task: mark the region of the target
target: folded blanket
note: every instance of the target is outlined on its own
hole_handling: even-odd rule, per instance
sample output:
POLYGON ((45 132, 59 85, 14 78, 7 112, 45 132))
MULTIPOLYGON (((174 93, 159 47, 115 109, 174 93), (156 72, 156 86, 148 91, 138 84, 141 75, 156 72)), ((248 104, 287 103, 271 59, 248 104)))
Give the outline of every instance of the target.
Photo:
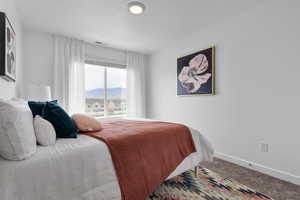
POLYGON ((125 120, 108 120, 102 122, 103 129, 101 131, 87 134, 88 135, 101 140, 105 142, 109 148, 112 158, 120 186, 123 200, 144 200, 166 179, 187 156, 196 151, 192 137, 189 128, 183 125, 173 123, 159 122, 153 122, 125 120))

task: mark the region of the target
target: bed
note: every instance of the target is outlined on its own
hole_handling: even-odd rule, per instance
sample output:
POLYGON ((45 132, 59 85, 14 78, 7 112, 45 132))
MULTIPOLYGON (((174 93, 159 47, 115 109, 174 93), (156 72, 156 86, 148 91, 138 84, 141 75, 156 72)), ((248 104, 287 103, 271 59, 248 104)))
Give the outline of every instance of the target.
MULTIPOLYGON (((7 161, 0 158, 0 188, 1 200, 72 200, 121 200, 121 193, 109 150, 106 145, 101 141, 85 135, 79 135, 78 139, 58 139, 55 146, 45 147, 38 147, 37 153, 30 160, 20 161, 7 161)), ((206 160, 210 161, 213 157, 213 148, 204 136, 194 129, 190 128, 197 151, 189 156, 170 174, 168 179, 196 166, 200 162, 206 160)))

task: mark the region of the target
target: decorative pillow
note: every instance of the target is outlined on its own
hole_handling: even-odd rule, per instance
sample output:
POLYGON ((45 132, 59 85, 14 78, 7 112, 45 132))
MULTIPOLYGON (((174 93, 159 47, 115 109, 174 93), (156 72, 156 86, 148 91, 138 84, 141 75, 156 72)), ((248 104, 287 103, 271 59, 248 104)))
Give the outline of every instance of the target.
POLYGON ((33 124, 36 137, 38 145, 47 146, 54 145, 56 141, 56 135, 55 130, 51 123, 41 117, 42 116, 36 115, 36 116, 33 121, 33 124))
POLYGON ((77 126, 81 133, 82 132, 89 132, 100 131, 102 128, 100 121, 99 121, 92 117, 82 114, 74 114, 72 117, 75 122, 77 126))
POLYGON ((57 138, 77 138, 77 133, 78 129, 75 123, 71 117, 58 105, 54 102, 44 102, 46 103, 38 102, 28 102, 29 105, 33 113, 33 114, 40 115, 40 116, 48 121, 54 126, 57 138))
POLYGON ((27 104, 27 102, 23 101, 0 101, 0 156, 6 159, 11 160, 23 160, 28 158, 32 156, 36 151, 36 139, 33 126, 33 119, 32 114, 27 104))
MULTIPOLYGON (((42 102, 28 101, 28 104, 32 112, 34 118, 37 115, 42 115, 43 110, 47 103, 48 102, 42 102)), ((50 101, 50 102, 58 105, 58 101, 56 100, 52 101, 50 101)))

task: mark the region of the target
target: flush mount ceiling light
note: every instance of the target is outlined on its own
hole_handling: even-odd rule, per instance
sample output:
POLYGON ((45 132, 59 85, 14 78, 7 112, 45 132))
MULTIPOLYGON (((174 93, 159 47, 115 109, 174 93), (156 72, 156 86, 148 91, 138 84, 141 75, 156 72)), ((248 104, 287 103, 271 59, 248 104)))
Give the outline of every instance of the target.
POLYGON ((145 7, 146 8, 144 4, 138 1, 132 1, 128 3, 128 9, 131 14, 138 15, 142 14, 145 11, 145 7))

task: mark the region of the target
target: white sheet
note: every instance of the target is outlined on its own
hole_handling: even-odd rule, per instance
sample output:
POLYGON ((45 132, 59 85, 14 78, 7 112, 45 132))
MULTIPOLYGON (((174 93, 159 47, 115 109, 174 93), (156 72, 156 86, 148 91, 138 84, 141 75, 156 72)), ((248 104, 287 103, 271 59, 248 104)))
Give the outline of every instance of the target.
MULTIPOLYGON (((38 147, 37 152, 31 159, 23 161, 7 161, 0 158, 0 199, 3 200, 121 200, 121 195, 117 179, 109 151, 106 145, 102 142, 93 138, 80 134, 78 139, 61 139, 57 140, 56 145, 51 147, 38 147)), ((196 146, 197 152, 192 154, 183 161, 169 177, 170 178, 196 166, 200 161, 207 160, 212 160, 213 150, 209 142, 198 131, 191 129, 192 135, 196 146)))

